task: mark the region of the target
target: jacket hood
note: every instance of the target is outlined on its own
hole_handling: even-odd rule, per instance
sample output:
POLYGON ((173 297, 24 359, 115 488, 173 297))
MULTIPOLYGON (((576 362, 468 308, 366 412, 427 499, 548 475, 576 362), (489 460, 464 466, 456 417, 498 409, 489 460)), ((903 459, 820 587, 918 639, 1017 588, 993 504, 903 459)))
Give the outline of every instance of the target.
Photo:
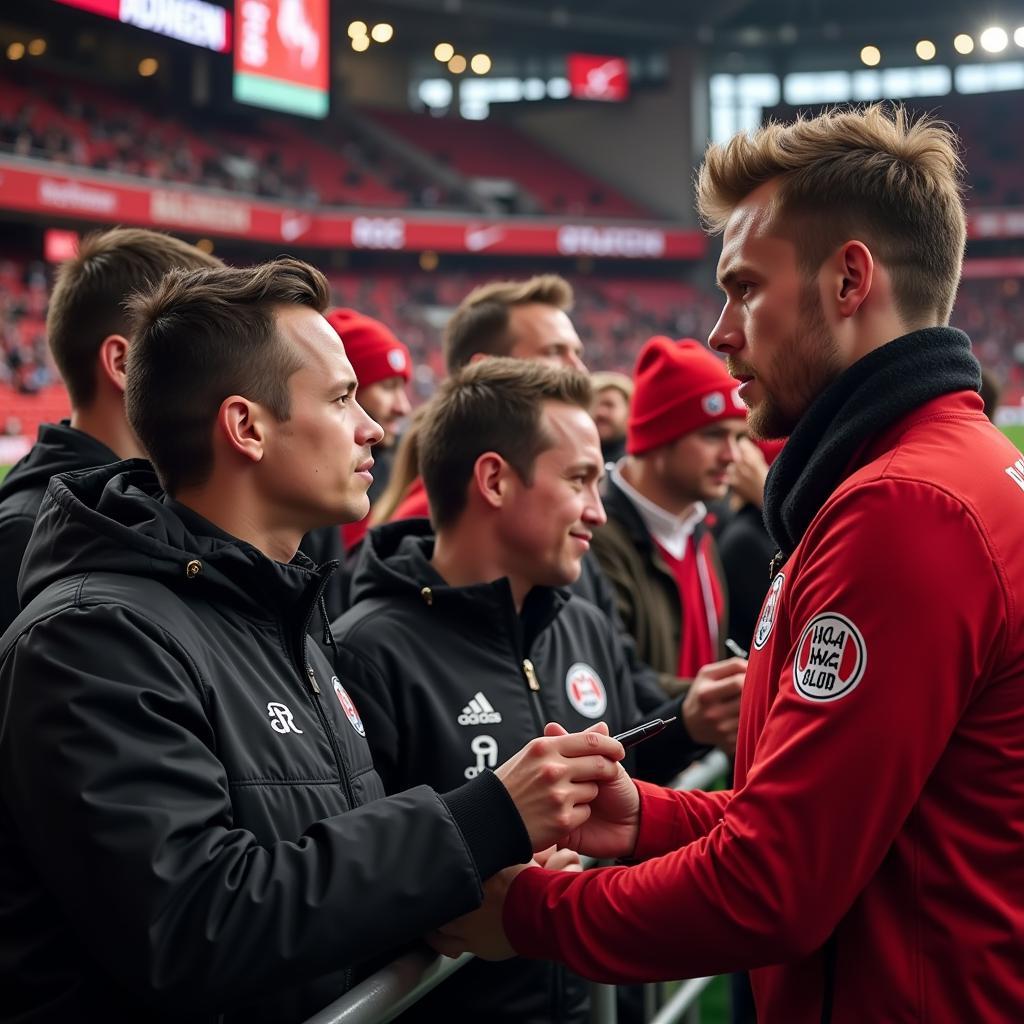
MULTIPOLYGON (((489 582, 457 587, 447 584, 430 563, 434 548, 433 530, 429 519, 417 518, 386 523, 370 530, 364 540, 359 561, 352 580, 351 606, 370 598, 413 597, 435 609, 468 620, 494 622, 516 616, 510 581, 505 577, 489 582)), ((568 591, 540 586, 533 588, 527 596, 521 614, 528 633, 541 629, 550 622, 569 598, 568 591)))
POLYGON ((23 606, 50 584, 72 575, 96 572, 136 575, 197 592, 212 600, 225 601, 266 617, 267 612, 285 609, 316 596, 335 566, 329 563, 322 575, 301 552, 287 565, 271 560, 250 544, 230 536, 189 509, 180 514, 167 499, 150 464, 144 460, 132 460, 56 476, 50 481, 22 567, 19 586, 23 606))
POLYGON ((104 444, 86 433, 71 427, 69 420, 54 424, 45 424, 40 427, 37 440, 27 455, 11 469, 0 488, 0 498, 5 500, 11 496, 26 491, 43 491, 54 475, 117 462, 119 457, 104 444))

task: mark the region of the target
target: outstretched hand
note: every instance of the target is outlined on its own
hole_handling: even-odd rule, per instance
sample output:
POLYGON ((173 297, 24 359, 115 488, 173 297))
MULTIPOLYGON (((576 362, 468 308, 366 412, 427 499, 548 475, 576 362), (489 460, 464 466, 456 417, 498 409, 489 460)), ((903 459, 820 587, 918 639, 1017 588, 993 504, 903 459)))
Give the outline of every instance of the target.
POLYGON ((558 732, 545 731, 545 737, 535 738, 494 772, 507 788, 521 815, 535 850, 541 850, 554 844, 573 846, 564 840, 590 817, 590 804, 598 795, 600 786, 615 779, 621 770, 618 763, 626 754, 620 743, 610 738, 607 728, 602 724, 572 735, 560 728, 558 732))
MULTIPOLYGON (((639 794, 633 781, 620 764, 615 764, 615 773, 599 784, 597 794, 589 805, 589 815, 560 841, 562 845, 599 859, 629 857, 635 848, 639 827, 639 794)), ((566 736, 566 730, 556 723, 549 723, 545 728, 545 737, 566 736)), ((607 725, 600 723, 587 731, 607 734, 607 725)))

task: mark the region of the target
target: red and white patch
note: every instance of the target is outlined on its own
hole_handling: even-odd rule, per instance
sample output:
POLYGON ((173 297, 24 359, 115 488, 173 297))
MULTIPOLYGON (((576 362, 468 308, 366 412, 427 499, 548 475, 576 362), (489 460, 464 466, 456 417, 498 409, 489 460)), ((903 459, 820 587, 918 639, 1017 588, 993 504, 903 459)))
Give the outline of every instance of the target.
POLYGON ((386 358, 391 368, 398 373, 403 372, 406 368, 406 358, 404 353, 401 349, 395 348, 388 350, 386 358))
POLYGON ((571 704, 576 711, 588 718, 598 718, 604 714, 607 708, 607 695, 603 682, 593 668, 585 663, 575 663, 569 669, 566 676, 566 693, 571 704))
POLYGON ((336 676, 332 680, 333 686, 342 708, 351 725, 360 736, 365 737, 365 729, 357 709, 354 703, 336 676))
POLYGON ((753 642, 754 649, 761 650, 768 641, 775 623, 777 616, 781 593, 785 578, 784 574, 780 572, 775 576, 765 600, 755 631, 753 642))
POLYGON ((850 619, 839 614, 826 612, 813 617, 801 633, 793 664, 793 674, 796 691, 806 699, 817 702, 827 702, 840 699, 854 690, 864 676, 867 659, 866 643, 860 631, 850 619))

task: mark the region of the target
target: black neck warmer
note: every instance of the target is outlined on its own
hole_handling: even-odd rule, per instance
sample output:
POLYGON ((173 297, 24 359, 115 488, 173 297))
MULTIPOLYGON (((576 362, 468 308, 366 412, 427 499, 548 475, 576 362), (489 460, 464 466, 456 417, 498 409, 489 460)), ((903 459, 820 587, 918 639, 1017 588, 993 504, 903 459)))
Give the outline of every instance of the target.
POLYGON ((980 366, 971 352, 970 340, 963 332, 950 328, 929 328, 907 334, 871 352, 843 372, 808 408, 769 471, 765 488, 764 517, 767 529, 785 559, 793 552, 814 516, 846 475, 852 459, 864 445, 902 417, 934 398, 953 392, 980 389, 980 366))

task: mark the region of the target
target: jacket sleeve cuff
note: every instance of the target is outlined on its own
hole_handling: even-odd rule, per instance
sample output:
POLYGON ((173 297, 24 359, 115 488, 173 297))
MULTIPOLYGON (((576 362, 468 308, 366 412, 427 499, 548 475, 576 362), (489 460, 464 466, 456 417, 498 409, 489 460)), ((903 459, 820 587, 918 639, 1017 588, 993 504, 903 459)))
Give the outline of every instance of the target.
POLYGON ((660 855, 679 846, 682 838, 678 824, 679 817, 679 800, 677 794, 660 786, 634 780, 640 797, 639 830, 636 845, 630 861, 641 861, 660 855))
POLYGON ((556 938, 556 929, 552 928, 547 915, 549 896, 553 881, 568 873, 548 871, 540 868, 526 868, 516 876, 508 892, 503 910, 502 923, 509 942, 518 955, 541 960, 561 960, 560 952, 556 938))
POLYGON ((532 846, 528 833, 516 806, 504 785, 493 772, 483 771, 477 778, 454 790, 440 795, 461 832, 482 880, 486 880, 498 871, 513 864, 526 863, 532 859, 532 846))

